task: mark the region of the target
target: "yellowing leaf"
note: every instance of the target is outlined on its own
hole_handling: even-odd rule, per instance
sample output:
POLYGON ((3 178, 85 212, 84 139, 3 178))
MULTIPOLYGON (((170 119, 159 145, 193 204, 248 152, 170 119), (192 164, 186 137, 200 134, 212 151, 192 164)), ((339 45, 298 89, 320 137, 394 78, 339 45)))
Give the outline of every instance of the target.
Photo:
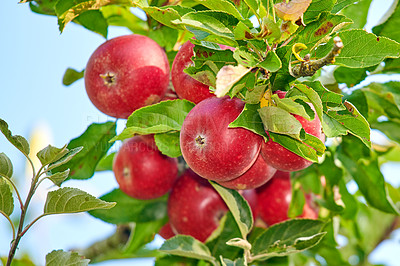
POLYGON ((236 82, 237 82, 252 69, 249 68, 249 69, 241 65, 236 66, 228 65, 221 68, 216 77, 216 89, 215 93, 217 97, 221 97, 225 96, 236 82))
POLYGON ((277 13, 278 17, 284 20, 289 21, 296 21, 302 16, 309 6, 311 4, 312 0, 293 0, 288 3, 284 1, 275 5, 276 15, 277 13))

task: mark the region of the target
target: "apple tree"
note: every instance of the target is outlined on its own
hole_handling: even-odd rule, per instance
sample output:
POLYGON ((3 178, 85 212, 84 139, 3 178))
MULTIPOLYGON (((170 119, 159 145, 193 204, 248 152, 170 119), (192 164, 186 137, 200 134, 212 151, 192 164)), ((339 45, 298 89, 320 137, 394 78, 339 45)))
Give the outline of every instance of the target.
MULTIPOLYGON (((42 217, 50 214, 84 212, 116 226, 115 235, 82 250, 50 252, 46 257, 47 265, 86 264, 116 259, 154 257, 157 265, 368 265, 368 255, 400 225, 400 189, 386 181, 381 171, 382 163, 400 161, 400 82, 364 82, 382 74, 388 75, 400 73, 400 37, 396 28, 400 14, 400 3, 395 1, 382 21, 369 32, 364 29, 372 0, 208 0, 110 0, 104 1, 78 0, 22 0, 35 13, 57 17, 61 34, 71 22, 103 36, 106 40, 91 56, 87 65, 67 69, 62 82, 67 86, 83 77, 89 98, 100 111, 112 117, 109 122, 91 124, 84 133, 61 148, 49 146, 37 154, 43 166, 34 174, 27 200, 22 200, 12 177, 12 163, 4 153, 0 153, 0 213, 10 221, 13 233, 7 265, 18 255, 18 243, 27 230, 42 217), (96 198, 80 190, 66 187, 69 178, 83 180, 95 178, 98 171, 113 171, 120 188, 96 198), (43 215, 24 226, 25 213, 36 189, 46 177, 62 188, 48 193, 43 215), (126 27, 132 34, 107 40, 108 26, 126 27), (15 228, 10 218, 14 208, 14 198, 18 199, 21 209, 19 224, 15 228), (158 233, 167 240, 158 250, 147 246, 158 233), (384 144, 371 138, 371 129, 386 136, 384 144), (117 133, 115 118, 126 121, 124 129, 117 133), (110 152, 111 145, 121 140, 123 144, 118 152, 110 152), (339 246, 338 237, 348 239, 339 246)), ((23 137, 12 134, 4 120, 0 120, 0 129, 9 141, 25 155, 29 155, 29 145, 23 137)))

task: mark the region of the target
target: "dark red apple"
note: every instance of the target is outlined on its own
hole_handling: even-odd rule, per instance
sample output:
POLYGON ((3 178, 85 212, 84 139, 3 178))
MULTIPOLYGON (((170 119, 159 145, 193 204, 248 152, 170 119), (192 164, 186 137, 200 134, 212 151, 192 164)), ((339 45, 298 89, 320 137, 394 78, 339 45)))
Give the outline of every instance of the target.
POLYGON ((121 190, 128 195, 134 198, 141 199, 151 199, 159 197, 168 192, 172 187, 178 175, 178 170, 177 159, 168 157, 162 154, 155 145, 153 136, 143 137, 145 136, 136 136, 125 141, 114 158, 113 167, 114 174, 121 190))
POLYGON ((231 180, 245 173, 253 164, 258 156, 262 140, 262 137, 244 128, 228 128, 228 125, 236 119, 244 108, 244 102, 237 98, 230 99, 228 96, 221 98, 214 97, 205 99, 194 107, 188 114, 183 123, 180 134, 180 145, 184 159, 192 170, 204 178, 220 182, 231 180))
MULTIPOLYGON (((283 171, 297 171, 306 168, 312 164, 313 162, 306 159, 290 151, 279 144, 270 139, 267 143, 263 142, 262 144, 261 153, 266 162, 276 169, 283 171)), ((312 121, 310 121, 302 117, 297 115, 293 115, 302 125, 305 131, 309 134, 316 136, 324 142, 325 140, 325 136, 322 132, 321 127, 321 122, 316 114, 315 117, 312 121)), ((279 98, 283 98, 287 92, 277 91, 279 98)), ((310 104, 311 107, 314 111, 314 107, 310 104)))
POLYGON ((167 57, 163 49, 155 42, 146 36, 138 35, 127 35, 114 38, 107 41, 98 47, 91 56, 87 64, 84 77, 86 90, 89 97, 93 104, 102 112, 108 115, 118 118, 127 118, 133 111, 144 106, 159 102, 166 92, 169 82, 169 65, 167 57))
POLYGON ((228 210, 224 202, 214 188, 210 185, 208 181, 202 178, 189 169, 184 172, 174 185, 168 200, 168 211, 169 221, 173 230, 177 234, 189 235, 203 242, 207 239, 218 226, 220 220, 228 210))
MULTIPOLYGON (((290 173, 281 171, 278 170, 271 180, 261 187, 256 189, 258 197, 258 215, 266 224, 270 226, 274 224, 288 220, 288 211, 292 196, 291 184, 290 177, 290 173)), ((308 195, 302 214, 298 217, 301 218, 317 219, 318 215, 317 211, 312 207, 312 203, 310 201, 311 198, 308 195)))
POLYGON ((271 179, 277 170, 265 162, 264 158, 262 157, 260 152, 255 162, 250 169, 240 176, 232 180, 220 182, 217 182, 221 185, 228 188, 239 190, 253 189, 261 186, 271 179))
POLYGON ((169 222, 168 222, 162 226, 158 233, 159 235, 165 239, 168 239, 176 235, 175 234, 173 231, 169 222))

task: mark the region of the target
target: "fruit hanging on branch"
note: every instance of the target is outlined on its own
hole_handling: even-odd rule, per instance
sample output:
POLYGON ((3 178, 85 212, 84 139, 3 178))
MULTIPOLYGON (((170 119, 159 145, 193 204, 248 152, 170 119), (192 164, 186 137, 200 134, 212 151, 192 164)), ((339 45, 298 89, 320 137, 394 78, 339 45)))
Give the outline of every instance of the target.
POLYGON ((118 118, 126 118, 134 111, 139 108, 159 102, 164 96, 167 90, 169 82, 169 65, 167 57, 163 49, 154 41, 148 37, 140 35, 127 35, 114 38, 104 43, 97 48, 91 56, 87 64, 84 77, 86 90, 89 97, 93 104, 102 112, 110 116, 118 118))
MULTIPOLYGON (((261 187, 256 189, 258 198, 258 216, 269 226, 289 219, 288 212, 292 197, 292 192, 290 176, 290 172, 283 172, 278 170, 271 180, 261 187)), ((302 214, 298 217, 301 218, 318 219, 318 212, 312 205, 311 198, 307 195, 302 214)))
POLYGON ((124 142, 114 159, 113 166, 113 172, 121 190, 131 197, 139 199, 152 199, 157 198, 167 193, 172 187, 178 175, 178 170, 177 159, 168 157, 164 155, 157 149, 153 136, 136 136, 124 142))
POLYGON ((262 137, 244 128, 229 128, 228 125, 236 119, 244 108, 244 102, 237 98, 230 99, 229 97, 217 98, 212 97, 202 101, 191 110, 185 119, 183 123, 180 135, 180 143, 183 157, 191 169, 203 178, 216 181, 226 181, 234 179, 246 172, 255 162, 259 153, 262 141, 262 137))

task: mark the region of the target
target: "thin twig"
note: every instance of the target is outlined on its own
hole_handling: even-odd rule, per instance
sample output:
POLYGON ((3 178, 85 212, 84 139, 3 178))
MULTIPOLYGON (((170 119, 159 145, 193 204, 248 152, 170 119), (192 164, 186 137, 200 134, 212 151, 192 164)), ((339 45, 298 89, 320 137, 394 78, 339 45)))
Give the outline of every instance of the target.
POLYGON ((289 64, 289 70, 290 74, 296 78, 307 76, 312 76, 321 68, 326 65, 331 64, 335 62, 335 58, 339 55, 344 46, 342 40, 337 35, 334 39, 334 45, 331 51, 324 57, 320 59, 316 60, 309 61, 310 55, 306 55, 303 62, 292 67, 289 64))

